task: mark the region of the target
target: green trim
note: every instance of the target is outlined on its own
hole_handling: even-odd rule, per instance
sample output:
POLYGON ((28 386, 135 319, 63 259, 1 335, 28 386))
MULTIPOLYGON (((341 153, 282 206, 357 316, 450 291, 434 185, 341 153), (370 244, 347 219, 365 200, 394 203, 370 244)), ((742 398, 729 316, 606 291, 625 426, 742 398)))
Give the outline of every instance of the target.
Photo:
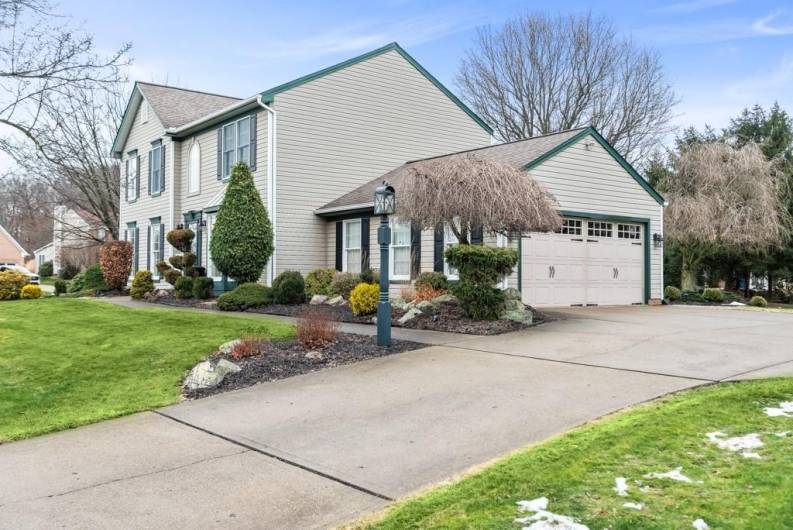
POLYGON ((524 170, 530 170, 585 137, 591 135, 642 187, 651 197, 663 207, 665 204, 665 200, 614 148, 604 139, 594 127, 588 126, 572 137, 553 148, 524 166, 524 170))
POLYGON ((123 151, 121 147, 116 150, 116 145, 119 139, 119 136, 127 118, 130 108, 130 106, 136 93, 139 92, 139 97, 144 98, 138 87, 138 82, 135 81, 123 115, 118 127, 111 146, 111 155, 113 158, 120 159, 123 154, 123 151))
POLYGON ((522 245, 523 236, 521 234, 518 239, 518 266, 517 275, 518 291, 522 294, 522 245))
POLYGON ((220 206, 218 205, 214 206, 211 206, 203 209, 203 213, 216 213, 219 209, 220 206))
POLYGON ((493 134, 493 129, 480 117, 466 105, 425 69, 395 41, 387 45, 307 75, 269 89, 261 93, 263 99, 268 103, 272 103, 275 95, 338 71, 361 62, 394 50, 399 54, 440 90, 489 134, 493 134))

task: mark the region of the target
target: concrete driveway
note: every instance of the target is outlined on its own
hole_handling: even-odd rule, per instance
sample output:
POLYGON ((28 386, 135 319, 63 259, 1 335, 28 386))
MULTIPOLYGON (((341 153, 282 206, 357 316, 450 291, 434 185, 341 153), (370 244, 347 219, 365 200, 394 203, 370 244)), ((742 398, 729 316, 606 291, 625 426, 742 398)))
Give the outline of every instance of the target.
POLYGON ((690 307, 630 307, 564 310, 553 313, 559 320, 524 332, 490 338, 447 336, 437 346, 284 380, 22 442, 0 446, 0 476, 18 478, 0 482, 0 528, 184 527, 285 528, 318 528, 334 526, 381 507, 391 500, 441 481, 506 452, 543 439, 607 413, 672 391, 720 380, 793 373, 793 314, 690 307))

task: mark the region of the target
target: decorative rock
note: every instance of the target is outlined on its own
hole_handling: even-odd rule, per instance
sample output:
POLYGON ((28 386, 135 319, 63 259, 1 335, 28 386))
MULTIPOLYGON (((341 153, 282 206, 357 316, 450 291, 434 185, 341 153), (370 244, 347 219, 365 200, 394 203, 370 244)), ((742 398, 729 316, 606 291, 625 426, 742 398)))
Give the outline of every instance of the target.
POLYGON ((533 316, 531 312, 525 309, 521 310, 511 310, 507 311, 499 317, 502 320, 510 320, 519 322, 530 323, 532 322, 533 316))
POLYGON ((392 303, 392 307, 396 309, 405 310, 408 308, 409 304, 408 302, 401 298, 396 298, 390 303, 392 303))
POLYGON ((218 350, 221 354, 225 355, 229 355, 236 346, 241 343, 241 339, 234 339, 223 344, 219 346, 218 350))
POLYGON ((324 295, 316 294, 311 298, 310 303, 312 305, 318 305, 326 303, 328 299, 328 297, 324 295))
POLYGON ((325 357, 324 356, 321 352, 316 350, 311 350, 313 351, 310 351, 305 354, 305 358, 312 360, 321 360, 325 357))
POLYGON ((207 360, 197 364, 190 372, 184 382, 184 388, 191 390, 197 390, 217 387, 223 380, 227 374, 239 372, 241 368, 235 364, 222 358, 214 367, 211 362, 207 360))
POLYGON ((521 311, 525 310, 524 304, 520 300, 510 299, 505 300, 505 306, 507 311, 521 311))
POLYGON ((404 324, 422 314, 422 311, 416 308, 411 308, 408 312, 398 319, 399 324, 404 324))
POLYGON ((519 290, 514 288, 508 288, 503 290, 504 294, 506 300, 516 300, 520 301, 521 299, 521 294, 519 290))
POLYGON ((424 311, 431 308, 433 305, 433 303, 427 300, 423 300, 425 301, 418 302, 415 307, 420 311, 424 311))
POLYGON ((326 304, 332 306, 339 306, 344 305, 345 301, 342 296, 339 295, 331 298, 326 301, 326 304))
POLYGON ((432 304, 436 304, 450 302, 455 300, 455 297, 451 294, 447 293, 436 297, 432 299, 431 300, 432 304))
POLYGON ((373 324, 377 324, 377 317, 375 316, 371 318, 372 325, 373 324))

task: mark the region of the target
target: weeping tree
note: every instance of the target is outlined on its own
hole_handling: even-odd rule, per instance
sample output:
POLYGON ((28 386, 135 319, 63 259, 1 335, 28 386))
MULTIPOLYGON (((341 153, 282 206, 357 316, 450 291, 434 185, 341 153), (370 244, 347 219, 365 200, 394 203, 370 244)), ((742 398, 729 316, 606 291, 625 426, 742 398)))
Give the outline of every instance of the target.
POLYGON ((785 206, 788 190, 775 162, 767 160, 759 146, 751 142, 737 149, 725 143, 695 144, 677 160, 675 171, 666 176, 665 188, 669 206, 664 214, 665 232, 667 239, 677 244, 682 256, 681 283, 683 290, 695 290, 697 273, 708 250, 720 247, 734 248, 746 252, 761 252, 779 245, 789 238, 791 227, 790 216, 785 206))

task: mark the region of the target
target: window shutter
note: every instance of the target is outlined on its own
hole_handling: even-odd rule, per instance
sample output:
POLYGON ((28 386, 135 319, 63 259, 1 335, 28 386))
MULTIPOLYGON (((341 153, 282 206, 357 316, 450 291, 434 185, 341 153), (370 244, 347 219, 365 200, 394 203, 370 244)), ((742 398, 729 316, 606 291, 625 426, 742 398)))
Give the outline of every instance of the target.
POLYGON ((342 258, 343 230, 343 221, 337 221, 336 224, 335 254, 335 267, 337 271, 342 271, 342 258))
POLYGON ((160 160, 161 164, 159 188, 159 192, 163 192, 165 190, 165 186, 166 178, 165 180, 166 157, 166 148, 164 144, 161 144, 160 150, 160 160))
POLYGON ((147 265, 146 270, 151 270, 151 225, 147 226, 147 259, 146 263, 147 265))
POLYGON ((136 164, 135 187, 135 199, 138 199, 140 196, 140 155, 136 155, 136 164))
POLYGON ((217 147, 217 175, 216 173, 217 180, 222 180, 222 127, 218 128, 217 147))
POLYGON ((133 229, 135 241, 134 250, 134 273, 137 273, 139 269, 139 229, 136 225, 133 229))
POLYGON ((201 222, 200 217, 199 217, 196 222, 196 266, 202 266, 202 237, 203 231, 200 226, 201 222))
MULTIPOLYGON (((160 223, 160 260, 167 261, 165 258, 165 234, 164 225, 160 223)), ((161 280, 164 275, 162 273, 158 273, 161 280)))
POLYGON ((250 117, 250 122, 249 120, 250 128, 250 167, 251 171, 256 171, 257 145, 257 113, 253 113, 250 117))
POLYGON ((420 272, 421 254, 421 227, 415 223, 411 223, 411 278, 416 278, 420 272))
POLYGON ((152 150, 149 150, 148 157, 148 194, 151 195, 152 193, 152 166, 151 162, 152 160, 152 150))
POLYGON ((436 225, 434 236, 434 271, 439 272, 444 272, 444 258, 443 254, 444 250, 444 228, 442 224, 436 225))
POLYGON ((471 244, 476 245, 483 245, 483 230, 482 226, 476 226, 472 228, 470 235, 470 240, 471 244))
POLYGON ((361 247, 362 251, 361 256, 361 270, 364 271, 370 267, 370 220, 367 216, 361 219, 361 247))

